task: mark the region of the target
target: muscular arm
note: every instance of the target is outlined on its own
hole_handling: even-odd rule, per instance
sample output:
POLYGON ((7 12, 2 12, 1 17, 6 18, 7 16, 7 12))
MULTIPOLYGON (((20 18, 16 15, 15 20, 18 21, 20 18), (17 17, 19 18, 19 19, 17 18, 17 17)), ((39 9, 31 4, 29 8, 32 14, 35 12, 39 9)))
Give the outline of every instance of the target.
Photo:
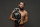
POLYGON ((15 21, 17 19, 12 18, 12 13, 13 15, 14 10, 13 10, 9 18, 10 20, 15 21))
POLYGON ((23 23, 27 23, 28 21, 28 12, 26 12, 25 17, 25 19, 23 23))
POLYGON ((28 22, 28 12, 25 12, 25 20, 20 22, 20 24, 24 24, 28 22))

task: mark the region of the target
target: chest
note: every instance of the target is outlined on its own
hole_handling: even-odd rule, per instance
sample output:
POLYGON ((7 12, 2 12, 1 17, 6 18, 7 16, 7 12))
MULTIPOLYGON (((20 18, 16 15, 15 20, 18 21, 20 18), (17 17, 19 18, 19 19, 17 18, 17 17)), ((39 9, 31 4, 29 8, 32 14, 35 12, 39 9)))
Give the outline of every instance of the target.
POLYGON ((25 12, 20 12, 22 18, 23 17, 25 16, 25 12))

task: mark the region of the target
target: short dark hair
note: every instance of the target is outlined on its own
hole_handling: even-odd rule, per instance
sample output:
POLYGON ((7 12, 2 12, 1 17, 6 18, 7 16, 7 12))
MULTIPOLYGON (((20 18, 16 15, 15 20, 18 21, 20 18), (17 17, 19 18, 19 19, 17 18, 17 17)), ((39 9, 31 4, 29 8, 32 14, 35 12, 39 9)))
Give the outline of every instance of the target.
POLYGON ((21 3, 20 2, 25 3, 22 1, 19 2, 19 4, 21 3))
POLYGON ((24 3, 24 5, 26 4, 22 1, 20 1, 19 3, 20 5, 20 2, 24 3))

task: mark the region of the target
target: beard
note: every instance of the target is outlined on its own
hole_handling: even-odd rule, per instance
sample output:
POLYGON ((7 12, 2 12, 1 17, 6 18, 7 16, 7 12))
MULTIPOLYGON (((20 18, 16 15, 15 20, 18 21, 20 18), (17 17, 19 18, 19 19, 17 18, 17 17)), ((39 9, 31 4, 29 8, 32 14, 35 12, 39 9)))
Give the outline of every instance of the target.
POLYGON ((20 10, 24 10, 24 7, 21 8, 19 5, 20 10))

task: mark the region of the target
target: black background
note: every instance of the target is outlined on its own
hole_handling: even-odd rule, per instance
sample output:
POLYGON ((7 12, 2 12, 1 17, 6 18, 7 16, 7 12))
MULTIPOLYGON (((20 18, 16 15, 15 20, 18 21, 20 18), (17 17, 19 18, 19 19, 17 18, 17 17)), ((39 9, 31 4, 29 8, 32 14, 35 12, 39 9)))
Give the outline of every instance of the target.
MULTIPOLYGON (((14 23, 13 25, 14 22, 8 19, 13 9, 14 8, 18 7, 18 2, 21 1, 21 0, 0 0, 0 27, 14 27, 14 23)), ((24 27, 40 27, 40 0, 22 0, 23 1, 24 1, 26 5, 25 6, 25 10, 29 10, 28 11, 31 15, 30 16, 32 20, 32 23, 30 24, 25 24, 24 27)))

